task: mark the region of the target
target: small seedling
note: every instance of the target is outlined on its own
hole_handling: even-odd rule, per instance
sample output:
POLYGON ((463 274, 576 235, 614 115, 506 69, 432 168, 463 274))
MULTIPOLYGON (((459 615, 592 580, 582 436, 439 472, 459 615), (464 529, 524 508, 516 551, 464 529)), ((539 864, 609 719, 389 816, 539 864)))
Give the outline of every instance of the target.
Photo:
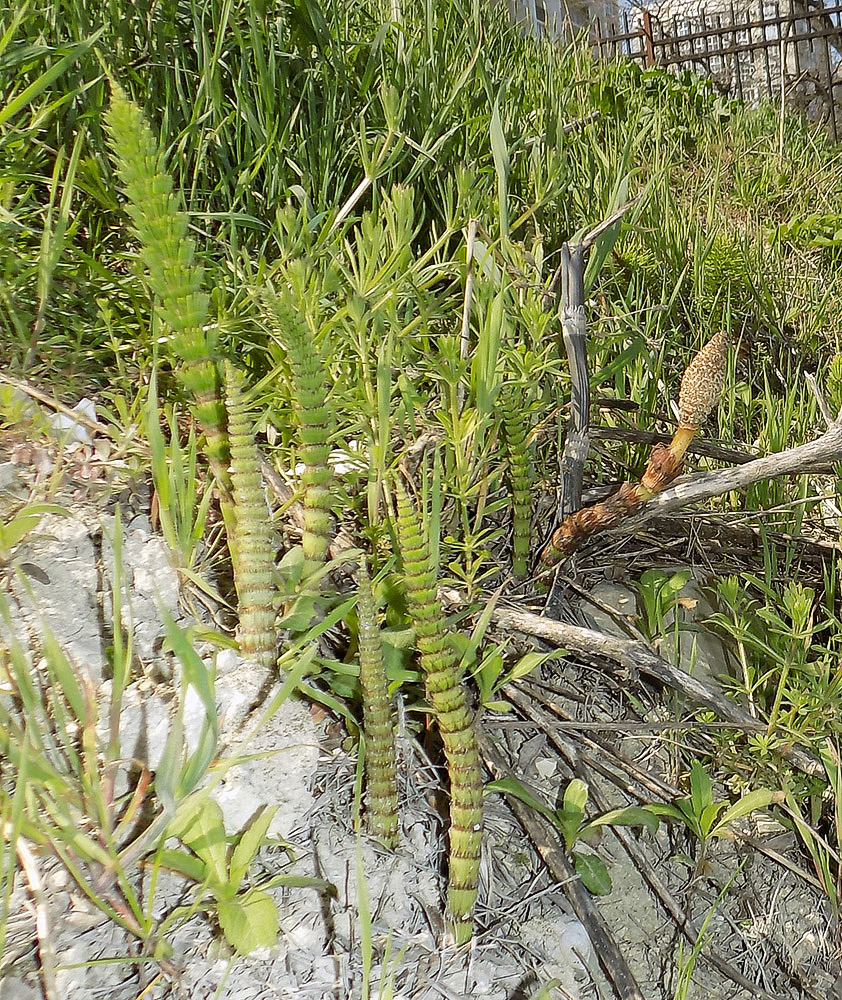
POLYGON ((648 807, 651 812, 666 819, 675 819, 683 822, 700 841, 700 855, 696 866, 699 870, 705 858, 711 841, 715 838, 731 838, 730 826, 736 821, 759 809, 763 809, 782 798, 782 793, 759 789, 745 793, 732 805, 726 800, 714 800, 712 782, 703 765, 695 759, 690 770, 690 796, 678 799, 675 804, 655 804, 648 807))
POLYGON ((674 626, 678 630, 678 619, 679 595, 689 581, 691 574, 690 570, 683 570, 670 575, 659 569, 650 569, 641 574, 637 585, 641 612, 640 624, 643 632, 650 641, 664 634, 666 619, 671 611, 675 616, 674 626))
POLYGON ((576 844, 592 844, 598 839, 600 830, 603 826, 641 826, 654 834, 660 822, 653 806, 631 806, 610 810, 589 820, 584 817, 588 798, 588 785, 579 779, 572 779, 565 789, 559 807, 553 810, 516 779, 510 777, 491 782, 486 788, 487 792, 496 791, 513 796, 537 811, 552 824, 563 840, 565 849, 573 860, 575 869, 585 887, 596 895, 607 895, 612 890, 612 880, 605 864, 595 853, 578 850, 576 844))
MULTIPOLYGON (((248 954, 260 948, 270 947, 276 942, 280 926, 278 909, 268 890, 280 885, 312 888, 329 892, 333 886, 321 879, 288 875, 274 876, 254 886, 244 887, 248 870, 261 846, 268 842, 267 833, 277 807, 264 808, 247 829, 235 838, 228 838, 225 832, 222 810, 216 802, 202 793, 184 804, 168 831, 169 835, 178 838, 189 852, 164 847, 156 858, 161 865, 181 874, 199 885, 199 899, 212 898, 220 928, 233 949, 240 954, 248 954)), ((169 918, 168 922, 193 913, 195 905, 177 909, 169 918)))

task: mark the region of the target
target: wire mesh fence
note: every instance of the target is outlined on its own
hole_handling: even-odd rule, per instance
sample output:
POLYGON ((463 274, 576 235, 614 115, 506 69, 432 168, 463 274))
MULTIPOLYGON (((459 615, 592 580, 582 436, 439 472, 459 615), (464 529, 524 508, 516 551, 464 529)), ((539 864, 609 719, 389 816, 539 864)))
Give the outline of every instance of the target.
POLYGON ((790 0, 784 3, 763 0, 738 8, 732 3, 700 11, 700 4, 668 2, 622 12, 617 18, 595 20, 591 38, 596 52, 604 58, 628 57, 646 66, 674 66, 690 68, 708 77, 721 94, 753 104, 765 99, 783 101, 804 111, 811 119, 825 123, 833 140, 842 140, 842 5, 812 0, 790 0))

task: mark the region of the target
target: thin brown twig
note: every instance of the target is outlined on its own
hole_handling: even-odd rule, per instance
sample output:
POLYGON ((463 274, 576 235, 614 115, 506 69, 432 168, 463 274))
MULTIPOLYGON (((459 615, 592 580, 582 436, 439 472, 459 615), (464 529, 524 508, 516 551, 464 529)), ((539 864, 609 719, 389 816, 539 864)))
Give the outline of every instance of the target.
MULTIPOLYGON (((622 441, 651 445, 669 443, 673 435, 642 430, 637 428, 615 427, 592 425, 590 429, 590 436, 596 439, 622 441)), ((727 447, 701 439, 695 439, 688 445, 687 453, 697 455, 732 464, 745 464, 758 457, 747 452, 727 447)))
POLYGON ((83 425, 97 433, 111 437, 115 436, 111 428, 64 404, 33 386, 28 382, 0 372, 0 382, 6 383, 56 411, 70 417, 76 422, 83 425))
MULTIPOLYGON (((598 786, 591 780, 594 761, 588 754, 583 755, 578 747, 558 739, 559 721, 542 707, 533 697, 526 697, 517 691, 514 685, 507 685, 504 692, 562 754, 575 774, 586 781, 589 787, 589 796, 598 812, 606 812, 609 807, 598 786)), ((635 865, 638 871, 691 946, 695 947, 700 935, 699 930, 654 870, 632 834, 621 826, 612 826, 612 832, 635 865)), ((712 948, 706 946, 701 953, 722 975, 762 1000, 771 1000, 771 995, 744 976, 712 948)), ((678 796, 678 790, 667 786, 657 792, 670 801, 678 796)), ((599 772, 614 784, 619 783, 607 767, 599 767, 599 772)), ((623 783, 620 787, 627 794, 641 802, 643 798, 623 783)))
POLYGON ((42 984, 46 1000, 58 1000, 56 973, 56 959, 52 941, 52 934, 46 895, 35 855, 25 840, 18 834, 15 840, 15 849, 22 869, 25 874, 35 909, 35 919, 42 984))
MULTIPOLYGON (((557 838, 547 821, 523 803, 513 798, 507 798, 508 804, 530 838, 554 879, 562 885, 578 919, 584 926, 602 968, 610 982, 618 1000, 644 1000, 643 994, 604 919, 596 908, 563 850, 558 845, 557 838)), ((479 730, 478 741, 487 767, 497 779, 507 775, 507 769, 490 738, 479 730)))
MULTIPOLYGON (((712 710, 724 720, 749 725, 758 721, 732 701, 715 684, 703 682, 658 656, 640 641, 618 639, 588 628, 549 619, 529 612, 497 607, 492 614, 499 625, 540 638, 554 645, 585 655, 602 657, 623 667, 632 674, 643 673, 676 690, 696 703, 712 710)), ((796 767, 805 773, 813 775, 824 773, 821 762, 806 749, 792 746, 783 755, 796 767)))

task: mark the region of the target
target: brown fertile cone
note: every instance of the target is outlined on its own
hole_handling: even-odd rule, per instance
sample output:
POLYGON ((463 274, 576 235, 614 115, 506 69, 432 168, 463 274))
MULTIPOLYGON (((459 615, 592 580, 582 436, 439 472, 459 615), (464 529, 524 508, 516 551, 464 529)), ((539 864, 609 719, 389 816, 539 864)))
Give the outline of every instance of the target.
POLYGON ((720 331, 706 343, 686 368, 682 378, 679 395, 679 425, 670 447, 670 453, 676 461, 681 460, 687 447, 701 424, 709 415, 719 402, 727 370, 727 357, 729 345, 728 333, 720 331))
POLYGON ((573 552, 588 538, 617 524, 625 517, 633 515, 652 497, 662 490, 680 474, 686 450, 699 427, 718 403, 727 370, 728 334, 721 332, 714 336, 690 362, 682 378, 679 396, 679 425, 669 446, 655 445, 640 483, 624 483, 617 492, 602 503, 574 512, 558 527, 539 557, 545 565, 552 566, 565 556, 573 552))

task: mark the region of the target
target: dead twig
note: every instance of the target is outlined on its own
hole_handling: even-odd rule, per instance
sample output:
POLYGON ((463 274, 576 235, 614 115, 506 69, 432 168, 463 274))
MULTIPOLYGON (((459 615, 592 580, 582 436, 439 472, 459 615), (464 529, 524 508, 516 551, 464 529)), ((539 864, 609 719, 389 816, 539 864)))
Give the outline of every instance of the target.
MULTIPOLYGON (((523 803, 508 797, 507 802, 521 824, 555 880, 561 883, 578 919, 584 926, 602 968, 610 982, 618 1000, 644 1000, 641 990, 617 945, 604 919, 595 906, 589 894, 582 884, 571 863, 557 841, 557 836, 546 820, 523 803)), ((504 777, 509 773, 488 736, 479 730, 478 741, 487 767, 496 778, 504 777)))
MULTIPOLYGON (((584 655, 601 657, 620 665, 632 674, 642 673, 677 691, 697 704, 712 710, 723 719, 742 725, 753 725, 757 720, 724 695, 720 689, 712 684, 703 682, 658 656, 640 641, 618 639, 588 628, 550 619, 528 612, 507 608, 496 608, 492 615, 499 625, 543 639, 553 645, 584 655)), ((792 747, 783 753, 792 765, 807 774, 816 775, 824 773, 821 763, 812 753, 800 747, 792 747)))
MULTIPOLYGON (((633 442, 652 446, 658 444, 668 444, 672 438, 672 434, 662 434, 633 428, 592 425, 590 429, 591 439, 633 442)), ((687 450, 688 454, 693 454, 736 465, 750 462, 758 456, 739 450, 698 439, 689 444, 687 450)))
POLYGON ((69 407, 53 397, 39 390, 28 382, 0 372, 0 381, 9 385, 58 412, 69 417, 78 423, 99 434, 114 438, 114 432, 107 426, 89 417, 84 413, 69 407))
MULTIPOLYGON (((38 942, 40 969, 43 990, 46 1000, 57 1000, 58 996, 56 973, 56 959, 53 945, 48 903, 36 857, 26 841, 18 834, 15 840, 15 849, 22 869, 26 876, 35 911, 36 934, 38 942)), ((3 834, 9 837, 10 829, 6 823, 3 834)))
MULTIPOLYGON (((526 697, 511 684, 506 686, 504 692, 546 737, 549 742, 564 756, 573 772, 588 784, 589 797, 598 812, 606 812, 609 806, 598 786, 592 781, 593 759, 587 754, 583 754, 578 747, 557 736, 558 720, 531 697, 526 697)), ((700 935, 700 931, 654 870, 633 834, 623 826, 611 826, 612 832, 631 859, 639 873, 691 946, 695 947, 700 935)), ((771 995, 742 974, 709 946, 701 948, 703 957, 724 976, 760 1000, 774 1000, 771 995)), ((678 795, 675 788, 657 792, 670 801, 678 795)), ((609 769, 602 767, 599 771, 614 784, 619 784, 609 769)), ((622 790, 639 801, 644 801, 636 792, 620 784, 622 790)))

